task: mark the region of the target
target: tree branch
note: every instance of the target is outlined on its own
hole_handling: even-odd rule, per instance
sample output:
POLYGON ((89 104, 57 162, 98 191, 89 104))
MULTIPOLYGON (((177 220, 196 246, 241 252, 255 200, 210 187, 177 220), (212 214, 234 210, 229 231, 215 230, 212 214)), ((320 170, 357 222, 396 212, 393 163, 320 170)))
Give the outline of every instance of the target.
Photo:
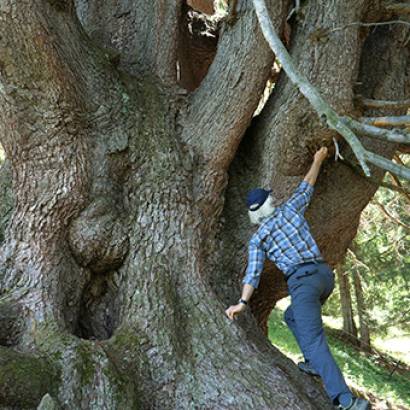
POLYGON ((405 115, 401 116, 397 116, 375 117, 362 117, 360 120, 366 124, 373 125, 379 127, 392 127, 409 126, 410 124, 410 115, 405 115))
POLYGON ((289 54, 277 35, 273 27, 268 14, 264 0, 253 0, 254 5, 262 31, 267 41, 290 79, 299 89, 302 94, 306 97, 321 119, 325 121, 330 128, 336 131, 344 137, 351 147, 359 162, 366 176, 370 176, 370 171, 366 163, 367 160, 381 168, 389 171, 399 176, 410 180, 410 170, 403 166, 399 166, 388 160, 378 155, 364 149, 357 137, 346 124, 346 119, 341 118, 329 105, 322 97, 315 87, 311 84, 307 78, 298 71, 289 54))
POLYGON ((353 258, 356 262, 358 264, 364 267, 366 270, 371 271, 371 270, 368 265, 367 265, 359 258, 354 250, 352 250, 356 247, 352 244, 347 250, 348 252, 353 258))
POLYGON ((321 119, 325 121, 330 128, 336 131, 344 137, 351 147, 366 175, 370 176, 370 171, 365 161, 364 149, 356 136, 341 120, 338 115, 327 103, 322 97, 315 87, 311 85, 308 79, 298 71, 289 54, 277 35, 271 22, 266 7, 264 0, 253 0, 254 5, 262 31, 267 41, 278 59, 281 63, 283 68, 290 79, 299 89, 302 94, 306 97, 321 119))
POLYGON ((400 180, 393 174, 389 173, 390 176, 393 181, 394 185, 399 188, 398 192, 402 193, 407 199, 410 203, 410 192, 405 191, 405 190, 400 180))
POLYGON ((410 134, 405 131, 392 130, 379 128, 372 125, 364 124, 349 117, 343 117, 342 121, 346 123, 346 125, 354 131, 360 134, 386 141, 403 144, 410 144, 410 134))
POLYGON ((376 100, 364 98, 360 96, 357 96, 356 99, 359 103, 359 104, 369 108, 386 108, 401 109, 410 108, 410 100, 395 101, 381 100, 376 100))
POLYGON ((346 29, 346 28, 356 26, 364 27, 383 26, 395 24, 402 24, 410 27, 410 23, 406 21, 398 20, 391 20, 393 21, 375 22, 373 23, 355 22, 350 23, 343 26, 328 30, 327 33, 330 33, 346 29))
MULTIPOLYGON (((274 61, 274 56, 268 46, 263 42, 263 38, 258 28, 258 24, 249 1, 243 1, 238 4, 237 13, 240 17, 234 25, 225 25, 223 32, 218 44, 218 51, 207 75, 200 86, 191 96, 190 103, 186 117, 182 119, 183 125, 182 139, 194 147, 199 153, 205 157, 210 167, 215 167, 219 169, 226 169, 231 162, 240 141, 252 118, 271 72, 274 61)), ((280 27, 286 15, 285 1, 278 2, 270 0, 272 15, 276 27, 280 27)))
POLYGON ((395 217, 388 211, 387 210, 384 205, 379 202, 375 200, 373 200, 373 203, 380 208, 385 215, 395 223, 401 226, 407 230, 410 231, 410 226, 402 222, 397 218, 395 217))
POLYGON ((371 163, 400 177, 405 179, 410 180, 410 169, 404 166, 396 164, 393 162, 381 156, 371 152, 365 150, 365 156, 367 160, 371 163))

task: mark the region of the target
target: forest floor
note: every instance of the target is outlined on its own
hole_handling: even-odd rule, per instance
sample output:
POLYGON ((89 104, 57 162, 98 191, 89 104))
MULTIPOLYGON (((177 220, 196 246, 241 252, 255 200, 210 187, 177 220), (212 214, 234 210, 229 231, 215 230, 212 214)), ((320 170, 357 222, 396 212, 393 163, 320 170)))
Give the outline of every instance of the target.
MULTIPOLYGON (((410 410, 410 366, 402 361, 398 367, 396 362, 392 361, 392 351, 390 350, 388 355, 379 348, 377 352, 370 355, 360 351, 349 343, 341 340, 339 332, 335 329, 327 327, 325 322, 326 330, 330 347, 334 356, 344 375, 348 384, 355 393, 371 401, 373 410, 410 410), (387 360, 381 358, 387 357, 387 360)), ((276 347, 297 363, 297 362, 304 359, 293 336, 283 320, 283 312, 277 307, 272 313, 269 320, 269 338, 276 347)))

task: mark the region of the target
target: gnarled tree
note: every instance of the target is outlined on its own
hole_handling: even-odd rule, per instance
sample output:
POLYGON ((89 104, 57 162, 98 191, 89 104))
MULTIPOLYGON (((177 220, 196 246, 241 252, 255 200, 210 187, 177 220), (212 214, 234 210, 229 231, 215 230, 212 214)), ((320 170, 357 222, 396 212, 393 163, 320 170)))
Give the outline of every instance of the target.
MULTIPOLYGON (((2 0, 0 6, 0 140, 7 158, 0 175, 0 186, 9 198, 0 219, 4 234, 0 254, 0 405, 7 408, 118 409, 149 408, 256 409, 297 409, 332 408, 318 383, 304 376, 265 337, 267 315, 286 291, 281 275, 268 263, 250 312, 233 324, 224 316, 224 308, 237 297, 246 261, 246 244, 251 231, 242 202, 246 191, 254 185, 271 186, 278 202, 286 198, 305 172, 313 149, 324 143, 330 145, 335 133, 323 125, 307 101, 283 73, 259 116, 253 116, 270 75, 275 57, 261 34, 251 0, 237 1, 234 18, 215 26, 217 42, 208 43, 186 25, 189 7, 183 0, 171 1, 2 0)), ((305 2, 286 23, 292 5, 287 1, 267 1, 272 23, 279 34, 285 29, 294 63, 339 114, 357 118, 405 114, 405 108, 377 109, 355 104, 355 95, 378 100, 403 100, 409 89, 407 26, 397 24, 369 27, 351 23, 390 20, 397 11, 383 9, 379 1, 305 2)), ((332 264, 339 262, 355 234, 361 212, 378 187, 342 164, 329 161, 320 177, 308 218, 325 258, 332 264)), ((390 158, 395 153, 396 145, 366 137, 362 141, 366 148, 390 158)), ((348 145, 341 144, 343 156, 354 159, 348 145)), ((377 183, 384 172, 372 169, 377 183)))

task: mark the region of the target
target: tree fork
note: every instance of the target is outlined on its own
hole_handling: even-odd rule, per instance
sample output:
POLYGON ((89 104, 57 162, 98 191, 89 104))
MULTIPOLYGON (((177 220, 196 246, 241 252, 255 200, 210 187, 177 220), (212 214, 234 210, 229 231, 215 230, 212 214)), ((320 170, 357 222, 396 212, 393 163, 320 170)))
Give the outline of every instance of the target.
POLYGON ((299 89, 302 94, 306 97, 321 119, 324 122, 332 129, 342 135, 349 144, 358 160, 366 176, 370 177, 370 170, 366 163, 366 160, 384 169, 394 172, 407 179, 410 179, 410 170, 400 170, 393 164, 387 164, 388 160, 383 160, 376 154, 366 151, 357 137, 346 124, 346 120, 343 120, 330 106, 322 97, 315 87, 298 71, 289 54, 278 37, 273 27, 266 8, 264 0, 253 0, 255 9, 263 32, 266 39, 275 54, 280 61, 284 69, 291 80, 299 89))

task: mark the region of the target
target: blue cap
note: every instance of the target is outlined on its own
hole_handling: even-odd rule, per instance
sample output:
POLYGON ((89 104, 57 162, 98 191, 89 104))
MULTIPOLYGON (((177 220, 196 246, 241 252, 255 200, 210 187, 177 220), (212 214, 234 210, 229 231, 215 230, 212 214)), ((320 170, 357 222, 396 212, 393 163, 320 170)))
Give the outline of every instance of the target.
POLYGON ((247 206, 249 210, 254 211, 255 211, 261 207, 268 197, 272 190, 266 190, 261 188, 257 188, 248 192, 247 199, 247 206))

